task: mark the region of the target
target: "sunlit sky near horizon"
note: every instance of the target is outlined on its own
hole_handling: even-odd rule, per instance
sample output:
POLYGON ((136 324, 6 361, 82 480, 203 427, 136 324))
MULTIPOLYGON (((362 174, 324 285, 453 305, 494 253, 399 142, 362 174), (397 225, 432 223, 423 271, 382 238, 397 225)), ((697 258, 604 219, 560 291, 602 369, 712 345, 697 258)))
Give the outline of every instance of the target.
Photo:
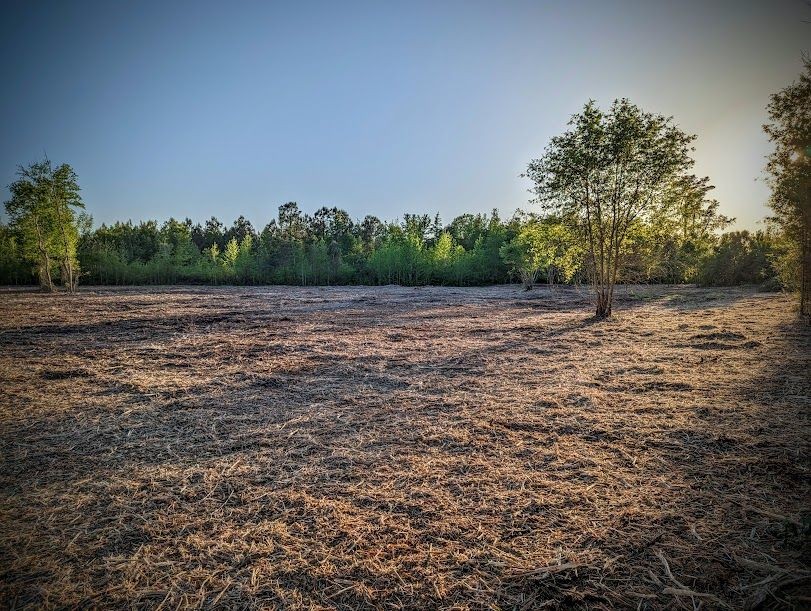
POLYGON ((406 212, 439 213, 446 222, 462 212, 487 212, 496 207, 507 217, 517 208, 532 209, 522 171, 590 97, 605 107, 616 97, 627 97, 646 110, 672 116, 683 129, 696 135, 696 172, 710 177, 723 212, 738 219, 736 227, 753 229, 768 212, 762 171, 770 146, 761 129, 769 96, 798 77, 811 36, 811 8, 803 0, 647 2, 210 2, 71 2, 11 0, 0 8, 0 67, 4 91, 0 99, 0 185, 11 183, 16 166, 47 155, 55 162, 69 162, 78 172, 86 206, 98 224, 112 221, 216 216, 228 224, 242 213, 260 230, 283 202, 295 201, 308 213, 323 205, 342 207, 358 219, 369 213, 390 220, 406 212))

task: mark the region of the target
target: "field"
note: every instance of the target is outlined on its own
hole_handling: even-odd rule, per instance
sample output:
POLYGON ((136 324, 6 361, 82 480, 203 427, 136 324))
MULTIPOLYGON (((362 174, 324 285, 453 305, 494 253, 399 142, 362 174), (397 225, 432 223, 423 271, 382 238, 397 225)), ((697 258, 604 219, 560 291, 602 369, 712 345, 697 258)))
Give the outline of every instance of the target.
POLYGON ((511 286, 474 289, 381 287, 331 288, 254 288, 84 289, 78 297, 6 291, 0 299, 0 607, 233 608, 502 608, 803 608, 811 605, 810 485, 811 447, 811 330, 797 322, 789 298, 747 289, 621 288, 615 320, 595 323, 586 293, 568 288, 523 293, 511 286))

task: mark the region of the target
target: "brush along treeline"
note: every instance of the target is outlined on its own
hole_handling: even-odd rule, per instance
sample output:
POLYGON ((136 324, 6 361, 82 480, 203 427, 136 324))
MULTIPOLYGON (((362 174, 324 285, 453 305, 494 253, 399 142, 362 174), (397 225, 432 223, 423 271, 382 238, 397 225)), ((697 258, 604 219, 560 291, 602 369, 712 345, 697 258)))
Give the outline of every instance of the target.
MULTIPOLYGON (((444 225, 425 215, 406 215, 401 222, 384 223, 371 216, 354 223, 343 210, 322 208, 312 215, 302 214, 295 204, 284 204, 282 213, 259 233, 241 216, 229 228, 213 217, 204 223, 171 219, 165 222, 122 223, 85 230, 78 236, 76 256, 83 283, 121 285, 190 283, 213 284, 408 284, 480 285, 524 280, 528 285, 534 282, 586 282, 585 253, 570 230, 556 218, 517 213, 504 221, 496 214, 465 214, 444 225)), ((697 282, 722 285, 766 282, 777 274, 776 262, 785 248, 781 235, 773 230, 716 234, 709 226, 722 220, 705 208, 700 223, 690 219, 685 233, 683 219, 671 218, 664 222, 637 224, 623 252, 624 262, 619 279, 630 282, 697 282)), ((34 282, 39 265, 25 254, 19 226, 0 226, 0 284, 24 284, 34 282)), ((60 269, 54 266, 54 279, 59 280, 60 269)))

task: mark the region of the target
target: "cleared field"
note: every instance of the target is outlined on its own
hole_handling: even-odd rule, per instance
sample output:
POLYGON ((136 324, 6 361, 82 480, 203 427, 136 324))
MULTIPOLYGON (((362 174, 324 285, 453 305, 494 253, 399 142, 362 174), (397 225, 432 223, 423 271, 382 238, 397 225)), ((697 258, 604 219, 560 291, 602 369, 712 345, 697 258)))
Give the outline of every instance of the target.
POLYGON ((811 452, 811 331, 796 323, 787 298, 739 289, 639 288, 621 292, 615 320, 594 323, 586 294, 567 289, 522 293, 513 288, 264 288, 86 289, 76 298, 5 292, 0 300, 0 606, 88 607, 373 608, 641 608, 804 607, 810 604, 809 471, 811 452))

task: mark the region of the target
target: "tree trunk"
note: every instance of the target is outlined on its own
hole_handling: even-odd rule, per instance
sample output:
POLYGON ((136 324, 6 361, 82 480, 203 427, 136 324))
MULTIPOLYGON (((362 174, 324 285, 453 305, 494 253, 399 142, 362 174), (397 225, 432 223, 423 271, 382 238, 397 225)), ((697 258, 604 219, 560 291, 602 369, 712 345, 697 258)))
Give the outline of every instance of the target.
POLYGON ((809 316, 809 322, 811 322, 811 234, 805 222, 806 219, 802 219, 803 225, 800 240, 801 238, 800 285, 800 309, 801 315, 809 316))
POLYGON ((70 215, 67 205, 61 198, 57 198, 54 193, 54 184, 52 181, 50 202, 55 202, 55 209, 62 239, 63 252, 62 255, 63 260, 62 265, 63 284, 72 295, 75 291, 75 282, 73 268, 70 253, 70 245, 67 233, 67 225, 69 221, 70 215))
POLYGON ((35 226, 37 234, 37 243, 40 256, 39 276, 41 289, 52 293, 54 289, 50 267, 51 263, 49 255, 45 246, 40 227, 38 218, 35 218, 35 226))
POLYGON ((525 291, 529 291, 533 289, 534 283, 532 275, 522 271, 521 276, 522 284, 525 291))
POLYGON ((50 261, 46 258, 44 263, 40 263, 38 270, 38 274, 40 283, 41 290, 49 292, 53 292, 54 289, 50 274, 50 261))
POLYGON ((599 319, 605 319, 610 317, 612 313, 612 308, 611 299, 609 291, 605 289, 600 289, 597 294, 597 306, 595 316, 599 319))

